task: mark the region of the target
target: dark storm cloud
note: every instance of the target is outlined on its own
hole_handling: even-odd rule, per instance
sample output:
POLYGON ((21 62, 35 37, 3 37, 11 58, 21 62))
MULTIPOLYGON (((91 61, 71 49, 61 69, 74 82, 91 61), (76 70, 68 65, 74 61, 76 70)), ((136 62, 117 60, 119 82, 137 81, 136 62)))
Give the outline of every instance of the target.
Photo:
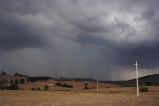
POLYGON ((81 43, 83 45, 96 45, 101 54, 105 54, 108 55, 113 56, 112 60, 114 60, 114 65, 120 66, 131 67, 131 64, 137 60, 140 62, 141 62, 143 68, 157 68, 159 63, 159 44, 158 42, 153 44, 154 45, 145 45, 127 44, 125 47, 125 44, 121 43, 120 44, 116 44, 107 40, 104 40, 100 38, 96 37, 92 37, 88 35, 86 37, 86 35, 84 36, 80 36, 77 40, 77 42, 81 43))
MULTIPOLYGON (((120 53, 124 53, 123 54, 118 60, 126 60, 121 62, 122 65, 128 65, 132 63, 133 61, 137 60, 143 65, 140 65, 144 68, 151 68, 149 69, 153 68, 151 69, 156 68, 158 68, 159 61, 158 57, 159 59, 159 46, 158 46, 159 44, 157 43, 153 44, 155 45, 147 45, 149 46, 142 45, 134 47, 131 47, 131 50, 130 48, 126 48, 122 50, 120 48, 120 53), (122 63, 123 62, 123 64, 122 63)), ((136 45, 131 45, 134 46, 136 45)))
POLYGON ((159 62, 158 57, 159 57, 158 44, 159 40, 158 38, 159 30, 158 32, 159 26, 159 14, 158 10, 159 10, 158 6, 159 2, 155 0, 153 1, 137 1, 133 3, 128 0, 123 2, 130 6, 129 8, 132 10, 123 10, 122 4, 121 4, 117 2, 119 8, 120 6, 119 11, 124 13, 131 12, 135 15, 129 15, 131 14, 126 15, 125 19, 135 16, 132 20, 142 24, 138 26, 137 27, 125 20, 121 19, 122 17, 115 16, 115 21, 111 24, 103 24, 104 20, 102 21, 101 21, 103 15, 107 15, 105 16, 106 21, 110 21, 110 20, 106 18, 110 15, 114 13, 104 12, 103 13, 102 17, 100 14, 98 17, 94 16, 94 18, 89 18, 89 16, 84 20, 77 22, 79 21, 73 21, 73 25, 74 25, 82 31, 85 33, 81 33, 81 36, 78 36, 76 40, 78 42, 85 45, 95 45, 99 48, 98 49, 102 54, 106 54, 112 56, 112 60, 114 60, 114 65, 129 67, 134 61, 138 60, 142 63, 144 68, 154 68, 158 67, 159 62), (113 35, 115 31, 116 30, 120 30, 119 32, 115 33, 117 35, 113 35), (139 32, 138 28, 142 28, 143 27, 145 28, 139 32), (141 10, 137 11, 136 11, 135 7, 141 10), (126 35, 122 37, 119 36, 122 35, 126 35), (111 51, 111 52, 113 54, 107 53, 111 51))
POLYGON ((39 33, 36 33, 29 31, 29 26, 21 25, 20 24, 20 23, 7 20, 7 21, 4 20, 0 20, 0 49, 6 49, 4 50, 8 49, 6 50, 12 49, 16 49, 28 47, 42 47, 44 44, 44 42, 42 38, 43 37, 39 37, 41 36, 37 34, 39 33))
POLYGON ((120 70, 114 69, 117 67, 124 67, 125 70, 133 67, 132 65, 137 59, 143 66, 143 68, 153 69, 158 68, 159 60, 159 48, 158 44, 159 40, 158 36, 159 32, 159 0, 153 0, 104 0, 66 0, 18 0, 11 1, 7 0, 0 0, 0 50, 11 50, 16 49, 14 55, 7 53, 2 56, 0 56, 1 60, 5 60, 5 62, 0 61, 1 64, 9 64, 8 67, 12 67, 15 70, 19 68, 19 70, 24 68, 25 72, 29 69, 31 74, 33 70, 38 73, 45 73, 62 76, 79 76, 92 77, 96 78, 98 73, 98 78, 111 79, 111 74, 120 70), (17 65, 19 61, 23 62, 23 68, 17 65), (22 59, 17 56, 21 55, 23 58, 24 53, 27 56, 22 59), (12 59, 15 59, 16 56, 18 61, 12 63, 12 59), (39 52, 37 49, 42 47, 39 52), (27 49, 29 48, 34 48, 33 50, 27 49), (23 61, 27 59, 27 63, 23 61), (27 64, 34 62, 35 64, 27 64), (10 58, 7 58, 9 54, 10 58))
MULTIPOLYGON (((32 30, 32 27, 24 23, 20 22, 16 16, 15 14, 28 14, 26 13, 31 11, 32 10, 27 10, 27 6, 23 7, 23 6, 19 8, 17 7, 16 6, 17 2, 10 1, 10 2, 1 0, 3 1, 0 2, 0 21, 0 49, 6 50, 10 50, 22 48, 43 47, 45 45, 45 41, 43 37, 39 34, 41 33, 32 30), (11 4, 13 5, 10 5, 11 4)), ((20 1, 19 3, 21 3, 20 1)))

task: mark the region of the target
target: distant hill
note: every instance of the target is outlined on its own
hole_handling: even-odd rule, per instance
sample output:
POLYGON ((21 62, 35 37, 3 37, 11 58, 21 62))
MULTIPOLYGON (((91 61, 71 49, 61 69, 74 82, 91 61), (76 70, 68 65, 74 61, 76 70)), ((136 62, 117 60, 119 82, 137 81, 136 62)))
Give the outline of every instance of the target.
MULTIPOLYGON (((154 74, 145 76, 139 78, 139 85, 141 86, 145 86, 143 85, 148 86, 158 85, 159 87, 159 74, 154 74)), ((123 86, 136 86, 136 79, 130 79, 132 80, 122 81, 103 81, 103 82, 111 84, 115 84, 123 86)))
MULTIPOLYGON (((145 76, 139 78, 139 84, 144 85, 150 86, 153 85, 159 85, 159 74, 154 74, 145 76)), ((132 83, 137 81, 135 80, 137 79, 131 79, 133 80, 128 80, 128 82, 132 82, 132 83)))
POLYGON ((44 80, 48 80, 53 78, 46 76, 38 76, 36 77, 28 77, 28 81, 30 82, 34 82, 44 80))
POLYGON ((15 73, 14 76, 18 76, 25 77, 29 77, 27 75, 23 75, 18 73, 15 73))
POLYGON ((68 78, 62 77, 55 80, 64 81, 73 81, 71 80, 78 81, 93 81, 91 82, 97 81, 95 79, 87 78, 68 78))

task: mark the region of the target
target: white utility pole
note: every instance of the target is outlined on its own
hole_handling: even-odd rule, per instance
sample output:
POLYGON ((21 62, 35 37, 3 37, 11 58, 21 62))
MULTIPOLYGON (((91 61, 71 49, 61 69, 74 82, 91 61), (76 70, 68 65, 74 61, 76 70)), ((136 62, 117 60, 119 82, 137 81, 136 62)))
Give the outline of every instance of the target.
POLYGON ((138 71, 138 67, 139 63, 138 65, 137 60, 135 64, 134 64, 136 67, 136 80, 137 92, 137 97, 139 97, 139 87, 138 78, 139 74, 138 71))
POLYGON ((96 88, 97 92, 96 90, 97 93, 97 97, 99 92, 98 83, 98 78, 96 81, 97 86, 96 84, 96 88))

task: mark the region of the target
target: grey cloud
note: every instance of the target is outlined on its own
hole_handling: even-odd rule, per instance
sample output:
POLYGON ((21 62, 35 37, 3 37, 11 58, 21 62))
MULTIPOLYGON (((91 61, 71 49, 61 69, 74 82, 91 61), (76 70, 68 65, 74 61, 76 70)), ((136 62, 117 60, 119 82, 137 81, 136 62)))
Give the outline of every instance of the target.
MULTIPOLYGON (((121 0, 120 2, 117 0, 87 0, 83 1, 79 0, 30 0, 22 0, 20 1, 16 0, 12 1, 6 0, 0 0, 0 47, 1 51, 6 50, 16 50, 15 55, 19 60, 14 63, 10 63, 15 56, 9 53, 11 59, 7 58, 7 52, 2 60, 6 61, 2 64, 9 64, 9 66, 16 70, 18 61, 22 61, 25 72, 29 69, 28 74, 35 70, 34 74, 38 73, 47 73, 51 75, 91 77, 96 78, 98 73, 98 78, 111 79, 114 71, 119 71, 114 68, 117 67, 124 67, 127 69, 132 67, 132 65, 137 58, 145 68, 158 68, 158 59, 159 55, 158 46, 159 38, 158 40, 159 18, 158 20, 159 15, 158 0, 121 0), (23 60, 18 58, 19 54, 31 54, 23 60), (31 63, 33 58, 35 64, 40 58, 41 60, 37 63, 40 65, 34 64, 27 64, 24 60, 31 63), (29 50, 26 48, 32 48, 36 51, 29 50), (41 48, 41 51, 36 50, 36 48, 41 48), (39 70, 45 68, 47 69, 45 71, 39 70)), ((21 71, 23 67, 18 67, 21 71)), ((10 53, 14 51, 6 51, 10 53)))
POLYGON ((28 48, 31 47, 31 48, 41 47, 45 46, 45 38, 42 37, 39 32, 33 31, 30 26, 26 24, 21 22, 17 19, 15 14, 13 13, 15 12, 10 12, 2 11, 1 9, 0 13, 1 17, 0 18, 0 49, 7 50, 11 50, 28 47, 28 48))

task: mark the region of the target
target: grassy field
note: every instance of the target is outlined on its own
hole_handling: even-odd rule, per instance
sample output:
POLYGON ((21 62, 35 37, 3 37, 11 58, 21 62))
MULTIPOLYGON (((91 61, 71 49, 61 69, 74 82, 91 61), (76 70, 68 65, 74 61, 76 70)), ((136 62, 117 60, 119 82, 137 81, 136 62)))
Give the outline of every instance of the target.
POLYGON ((146 92, 142 93, 141 94, 139 98, 136 97, 135 92, 134 93, 135 88, 121 88, 111 89, 111 88, 106 92, 105 92, 107 89, 102 90, 97 97, 96 93, 92 93, 91 91, 86 92, 79 92, 69 91, 65 92, 59 91, 24 91, 26 90, 20 91, 0 91, 0 106, 159 106, 159 96, 158 87, 151 87, 152 90, 150 92, 146 92))

